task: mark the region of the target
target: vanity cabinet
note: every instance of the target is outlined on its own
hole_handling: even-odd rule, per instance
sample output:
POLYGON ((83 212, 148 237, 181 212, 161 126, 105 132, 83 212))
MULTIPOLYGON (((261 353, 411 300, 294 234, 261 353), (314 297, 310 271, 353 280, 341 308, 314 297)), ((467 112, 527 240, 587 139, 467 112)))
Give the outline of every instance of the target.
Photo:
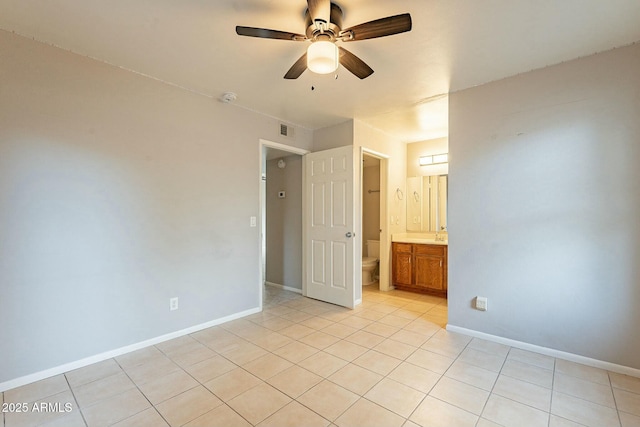
POLYGON ((446 296, 447 292, 447 245, 438 245, 392 242, 392 277, 394 287, 398 289, 436 294, 446 296))
POLYGON ((397 287, 400 286, 412 286, 413 280, 413 251, 412 244, 402 243, 392 243, 392 255, 393 285, 397 287))

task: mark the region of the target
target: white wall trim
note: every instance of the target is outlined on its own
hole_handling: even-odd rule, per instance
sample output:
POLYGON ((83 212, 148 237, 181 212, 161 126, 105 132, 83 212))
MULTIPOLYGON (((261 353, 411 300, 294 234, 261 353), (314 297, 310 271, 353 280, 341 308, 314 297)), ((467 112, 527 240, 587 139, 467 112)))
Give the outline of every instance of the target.
POLYGON ((573 362, 618 373, 632 376, 640 378, 640 369, 637 369, 591 358, 550 348, 540 346, 485 333, 465 328, 447 324, 446 329, 448 331, 462 334, 514 347, 573 362))
POLYGON ((147 347, 173 339, 221 324, 247 316, 262 311, 260 306, 201 324, 126 346, 52 368, 0 383, 0 392, 6 391, 15 388, 74 370, 147 347))
POLYGON ((286 286, 279 284, 267 281, 265 281, 265 284, 269 286, 275 287, 281 289, 294 292, 300 294, 302 294, 302 289, 295 288, 286 286))
POLYGON ((361 146, 361 151, 379 159, 389 159, 390 157, 389 155, 384 153, 373 150, 368 148, 364 146, 361 146))
POLYGON ((259 143, 260 147, 267 147, 276 149, 288 152, 293 154, 302 155, 308 154, 311 151, 297 147, 279 143, 272 141, 260 138, 259 143))

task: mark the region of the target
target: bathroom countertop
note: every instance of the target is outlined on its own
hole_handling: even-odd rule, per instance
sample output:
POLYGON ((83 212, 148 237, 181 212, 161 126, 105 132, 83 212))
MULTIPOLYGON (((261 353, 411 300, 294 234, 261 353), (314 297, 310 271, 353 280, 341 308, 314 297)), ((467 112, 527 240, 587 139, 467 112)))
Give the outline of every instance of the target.
POLYGON ((432 234, 410 233, 399 233, 395 234, 392 234, 392 242, 413 243, 421 244, 444 245, 448 245, 448 240, 435 240, 435 236, 432 234))

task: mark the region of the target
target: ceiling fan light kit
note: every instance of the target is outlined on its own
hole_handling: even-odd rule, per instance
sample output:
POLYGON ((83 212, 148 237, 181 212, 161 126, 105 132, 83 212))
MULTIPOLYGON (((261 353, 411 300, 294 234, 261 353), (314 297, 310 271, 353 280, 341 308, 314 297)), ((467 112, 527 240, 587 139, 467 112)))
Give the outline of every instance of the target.
POLYGON ((282 31, 251 27, 236 26, 236 34, 243 36, 294 41, 307 41, 312 43, 307 50, 293 65, 285 75, 284 79, 297 79, 307 68, 314 73, 327 74, 335 72, 340 64, 357 77, 363 79, 371 75, 374 71, 362 60, 347 50, 337 45, 338 42, 349 42, 383 37, 410 31, 412 27, 412 21, 409 13, 387 17, 354 26, 343 30, 342 25, 343 12, 339 6, 329 0, 307 0, 308 7, 305 14, 306 28, 305 35, 282 31))
POLYGON ((337 70, 339 63, 339 51, 337 46, 332 41, 316 41, 309 46, 307 50, 307 68, 311 71, 318 74, 327 74, 332 73, 337 70))

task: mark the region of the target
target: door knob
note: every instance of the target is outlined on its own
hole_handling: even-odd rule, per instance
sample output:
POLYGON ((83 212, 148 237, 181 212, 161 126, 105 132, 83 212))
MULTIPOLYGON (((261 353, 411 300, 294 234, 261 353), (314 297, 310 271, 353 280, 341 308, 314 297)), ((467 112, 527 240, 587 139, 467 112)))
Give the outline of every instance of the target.
POLYGON ((355 234, 351 232, 348 232, 344 235, 348 238, 354 237, 355 235, 355 234))

